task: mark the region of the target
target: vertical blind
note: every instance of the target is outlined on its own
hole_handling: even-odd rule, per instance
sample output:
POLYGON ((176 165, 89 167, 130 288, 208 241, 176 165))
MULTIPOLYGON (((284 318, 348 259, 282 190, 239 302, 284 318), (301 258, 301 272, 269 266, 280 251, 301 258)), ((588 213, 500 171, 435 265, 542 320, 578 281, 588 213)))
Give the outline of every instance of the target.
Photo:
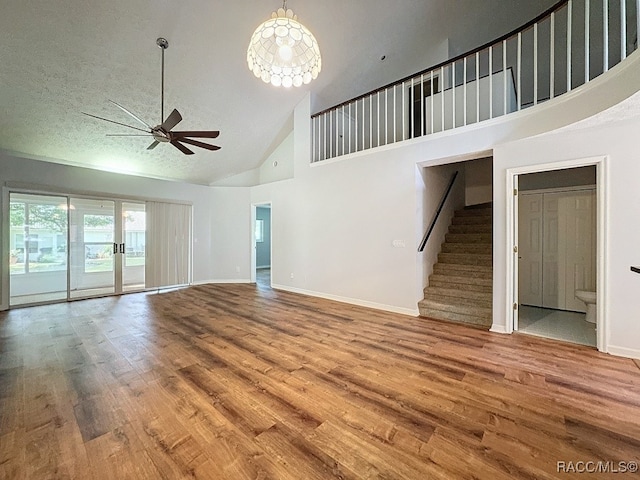
POLYGON ((190 280, 192 205, 187 205, 156 202, 146 202, 147 234, 145 284, 147 288, 154 288, 188 284, 190 280))

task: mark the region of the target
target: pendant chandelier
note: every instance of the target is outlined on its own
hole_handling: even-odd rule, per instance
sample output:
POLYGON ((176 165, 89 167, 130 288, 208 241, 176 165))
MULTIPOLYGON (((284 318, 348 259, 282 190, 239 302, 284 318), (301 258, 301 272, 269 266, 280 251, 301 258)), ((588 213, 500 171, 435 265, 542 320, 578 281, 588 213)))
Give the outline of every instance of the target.
POLYGON ((292 86, 299 87, 310 82, 317 77, 321 69, 321 56, 317 42, 313 34, 304 26, 297 21, 297 17, 291 9, 287 9, 286 0, 284 0, 283 7, 272 13, 271 18, 257 27, 251 39, 247 52, 247 60, 249 68, 255 76, 277 87, 281 86, 288 88, 292 86))

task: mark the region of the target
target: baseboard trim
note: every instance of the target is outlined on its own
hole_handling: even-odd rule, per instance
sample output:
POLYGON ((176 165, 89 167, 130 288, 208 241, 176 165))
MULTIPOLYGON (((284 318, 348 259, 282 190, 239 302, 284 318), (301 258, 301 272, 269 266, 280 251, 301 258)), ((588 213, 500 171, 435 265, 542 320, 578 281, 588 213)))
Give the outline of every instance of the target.
POLYGON ((493 323, 489 331, 495 333, 504 334, 508 334, 512 332, 508 332, 505 326, 506 325, 497 324, 493 323))
POLYGON ((373 309, 415 317, 419 316, 419 312, 418 308, 414 309, 404 308, 357 299, 319 292, 284 285, 272 284, 273 289, 281 290, 304 295, 326 299, 373 309))
POLYGON ((617 356, 634 359, 640 359, 640 350, 631 348, 608 345, 607 349, 607 353, 612 355, 617 356))
POLYGON ((245 284, 252 282, 248 279, 211 279, 213 280, 195 281, 190 284, 196 286, 198 285, 213 284, 230 284, 228 283, 245 284))

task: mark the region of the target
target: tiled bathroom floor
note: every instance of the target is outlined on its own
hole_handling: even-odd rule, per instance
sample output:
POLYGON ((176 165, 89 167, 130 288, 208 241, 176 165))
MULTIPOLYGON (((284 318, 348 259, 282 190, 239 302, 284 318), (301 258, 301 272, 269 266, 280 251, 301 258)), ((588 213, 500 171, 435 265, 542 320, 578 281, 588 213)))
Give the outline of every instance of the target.
POLYGON ((596 347, 596 333, 595 324, 586 322, 584 313, 573 312, 542 308, 538 307, 520 306, 519 315, 519 332, 544 337, 575 343, 592 346, 596 347))

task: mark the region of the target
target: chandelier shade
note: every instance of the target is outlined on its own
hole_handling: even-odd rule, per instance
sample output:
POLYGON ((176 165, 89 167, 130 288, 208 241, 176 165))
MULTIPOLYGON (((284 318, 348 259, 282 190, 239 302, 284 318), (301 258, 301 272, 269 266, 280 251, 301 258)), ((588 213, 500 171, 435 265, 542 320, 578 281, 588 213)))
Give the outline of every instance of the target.
POLYGON ((312 33, 303 25, 297 21, 297 17, 291 9, 280 8, 277 12, 273 12, 271 18, 260 25, 253 34, 247 52, 247 60, 248 66, 255 76, 277 87, 281 86, 288 88, 292 86, 299 87, 310 82, 317 77, 321 69, 321 56, 317 41, 312 33))

